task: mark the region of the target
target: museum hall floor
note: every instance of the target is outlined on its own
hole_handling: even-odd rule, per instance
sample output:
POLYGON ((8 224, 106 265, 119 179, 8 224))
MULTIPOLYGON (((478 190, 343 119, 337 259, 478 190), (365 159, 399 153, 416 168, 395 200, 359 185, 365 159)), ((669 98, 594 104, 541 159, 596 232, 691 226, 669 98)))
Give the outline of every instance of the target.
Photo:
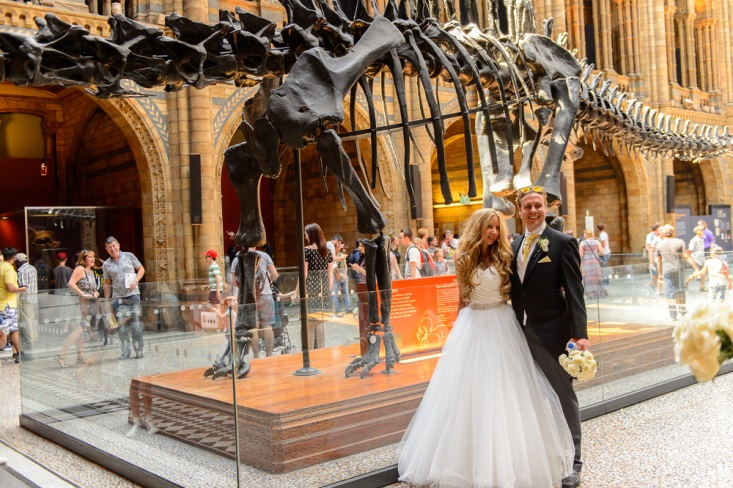
MULTIPOLYGON (((687 487, 691 486, 726 487, 733 485, 733 462, 730 457, 730 441, 733 437, 733 425, 730 421, 730 414, 733 410, 733 373, 717 378, 713 383, 696 385, 584 422, 584 457, 583 488, 615 487, 687 487)), ((26 478, 26 484, 3 486, 40 486, 127 487, 136 485, 74 454, 55 444, 19 427, 20 401, 19 367, 3 354, 1 368, 4 389, 0 406, 0 457, 8 458, 8 462, 0 467, 6 474, 19 474, 26 478)), ((337 480, 323 479, 322 485, 337 480)))

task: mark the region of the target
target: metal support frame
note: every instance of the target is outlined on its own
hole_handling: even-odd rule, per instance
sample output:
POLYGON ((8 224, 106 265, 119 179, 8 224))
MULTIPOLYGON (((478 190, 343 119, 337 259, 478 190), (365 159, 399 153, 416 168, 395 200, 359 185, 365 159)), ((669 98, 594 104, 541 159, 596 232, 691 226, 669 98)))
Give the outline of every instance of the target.
POLYGON ((310 376, 320 374, 321 370, 311 367, 308 342, 308 310, 305 277, 305 257, 304 252, 305 244, 302 187, 302 176, 300 154, 300 150, 294 147, 292 150, 295 181, 296 226, 298 253, 298 266, 301 325, 301 341, 303 360, 303 367, 295 371, 292 375, 301 376, 310 376))

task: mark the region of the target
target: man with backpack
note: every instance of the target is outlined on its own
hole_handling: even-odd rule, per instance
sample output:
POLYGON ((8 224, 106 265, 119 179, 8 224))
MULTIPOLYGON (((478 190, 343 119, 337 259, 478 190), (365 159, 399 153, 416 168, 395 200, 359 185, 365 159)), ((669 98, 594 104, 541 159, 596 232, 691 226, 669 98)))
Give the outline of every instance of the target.
POLYGON ((416 278, 435 275, 430 262, 430 257, 427 251, 418 246, 413 243, 413 234, 410 228, 405 228, 400 233, 400 243, 407 248, 405 255, 405 265, 404 278, 416 278))

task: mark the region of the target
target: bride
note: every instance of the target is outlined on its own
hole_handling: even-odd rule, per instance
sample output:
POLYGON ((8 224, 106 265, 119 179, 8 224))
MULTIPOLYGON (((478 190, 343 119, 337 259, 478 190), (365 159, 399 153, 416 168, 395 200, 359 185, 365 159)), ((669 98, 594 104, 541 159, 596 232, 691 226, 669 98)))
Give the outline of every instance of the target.
POLYGON ((510 292, 510 266, 512 255, 504 222, 494 209, 482 209, 473 214, 461 239, 455 258, 457 279, 460 293, 459 312, 423 399, 400 444, 398 467, 401 481, 436 487, 518 487, 539 488, 559 486, 563 478, 572 472, 574 445, 557 397, 541 370, 535 364, 513 310, 506 302, 510 292))

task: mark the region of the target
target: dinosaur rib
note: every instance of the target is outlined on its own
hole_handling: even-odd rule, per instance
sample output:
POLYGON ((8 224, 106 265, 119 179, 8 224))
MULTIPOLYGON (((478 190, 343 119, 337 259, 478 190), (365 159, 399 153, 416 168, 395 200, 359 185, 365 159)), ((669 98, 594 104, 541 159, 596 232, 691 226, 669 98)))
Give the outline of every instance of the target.
POLYGON ((438 114, 437 104, 433 95, 430 79, 424 59, 417 45, 412 31, 408 30, 404 34, 407 41, 411 47, 417 61, 418 76, 425 91, 425 96, 431 113, 432 123, 435 134, 437 158, 440 180, 441 191, 446 205, 453 202, 448 177, 443 136, 442 121, 438 114))
POLYGON ((448 72, 454 85, 455 90, 464 126, 464 138, 466 150, 467 165, 469 189, 468 192, 470 197, 476 197, 475 169, 474 156, 471 131, 471 121, 468 106, 463 88, 452 64, 438 46, 421 31, 416 29, 413 32, 420 37, 428 48, 439 60, 448 72))

